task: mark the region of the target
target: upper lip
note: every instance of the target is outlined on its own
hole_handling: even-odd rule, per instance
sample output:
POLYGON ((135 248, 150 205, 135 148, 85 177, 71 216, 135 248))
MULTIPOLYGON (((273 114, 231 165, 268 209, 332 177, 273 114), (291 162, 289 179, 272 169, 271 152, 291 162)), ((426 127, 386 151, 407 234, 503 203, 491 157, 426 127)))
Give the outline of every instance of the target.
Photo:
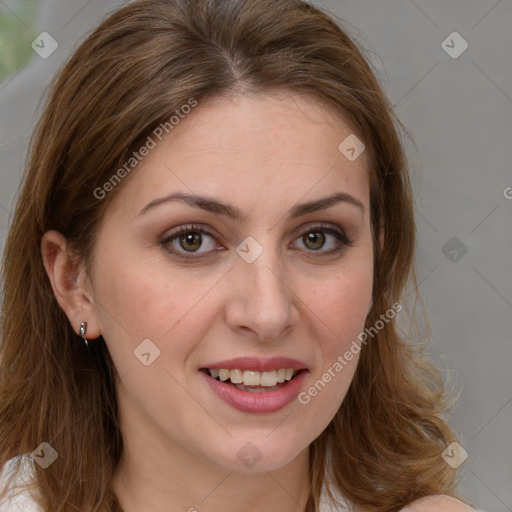
POLYGON ((283 369, 290 368, 297 370, 307 369, 307 365, 303 362, 292 358, 284 357, 268 357, 264 358, 252 357, 240 357, 231 359, 220 361, 203 366, 202 368, 213 369, 227 369, 231 370, 235 369, 264 372, 285 368, 283 369))

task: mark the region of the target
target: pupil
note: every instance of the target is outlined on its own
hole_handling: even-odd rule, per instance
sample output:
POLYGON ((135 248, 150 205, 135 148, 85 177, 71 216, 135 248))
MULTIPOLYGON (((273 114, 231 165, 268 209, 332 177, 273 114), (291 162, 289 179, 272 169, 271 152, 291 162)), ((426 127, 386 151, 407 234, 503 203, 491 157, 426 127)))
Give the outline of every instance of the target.
POLYGON ((306 241, 305 239, 306 244, 311 243, 315 246, 310 248, 314 249, 318 249, 321 248, 324 244, 324 239, 325 237, 323 233, 319 232, 313 232, 306 235, 306 241))

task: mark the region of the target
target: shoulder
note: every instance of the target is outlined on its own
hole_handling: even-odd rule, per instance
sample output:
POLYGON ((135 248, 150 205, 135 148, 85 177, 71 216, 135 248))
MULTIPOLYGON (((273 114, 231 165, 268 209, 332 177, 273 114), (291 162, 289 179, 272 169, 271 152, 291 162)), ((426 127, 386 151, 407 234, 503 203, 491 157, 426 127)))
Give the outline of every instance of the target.
POLYGON ((0 471, 0 512, 43 512, 42 508, 37 504, 29 490, 29 487, 34 484, 34 473, 33 462, 30 455, 23 455, 8 461, 0 471), (19 470, 15 471, 19 461, 19 470))
MULTIPOLYGON (((436 495, 426 496, 411 503, 404 508, 401 509, 397 512, 486 512, 480 509, 476 509, 457 499, 448 495, 440 494, 436 495)), ((324 483, 319 511, 322 512, 369 512, 367 508, 362 508, 347 500, 342 497, 334 486, 329 486, 337 503, 333 503, 329 498, 324 483)))
POLYGON ((415 501, 399 511, 401 512, 478 512, 474 508, 455 498, 447 495, 434 495, 432 496, 427 496, 415 501))

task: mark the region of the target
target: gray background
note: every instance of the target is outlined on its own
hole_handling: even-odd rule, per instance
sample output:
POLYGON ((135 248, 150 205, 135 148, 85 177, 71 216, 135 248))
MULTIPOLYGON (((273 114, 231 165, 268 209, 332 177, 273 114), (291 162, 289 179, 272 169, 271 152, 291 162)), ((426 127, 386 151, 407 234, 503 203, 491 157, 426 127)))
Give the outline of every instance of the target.
MULTIPOLYGON (((463 390, 460 401, 452 412, 451 421, 470 457, 462 466, 461 492, 478 506, 490 512, 512 511, 512 373, 510 369, 512 361, 512 221, 512 185, 512 29, 512 0, 349 0, 314 1, 344 21, 343 25, 365 50, 398 114, 417 144, 405 139, 417 201, 417 229, 419 237, 417 267, 432 326, 431 355, 449 383, 463 390), (450 57, 440 45, 455 30, 468 42, 468 49, 457 58, 450 57), (445 246, 454 236, 458 239, 445 246)), ((124 2, 92 0, 37 0, 42 9, 36 32, 48 31, 58 42, 60 47, 46 60, 34 54, 28 66, 0 85, 0 238, 2 251, 30 135, 38 112, 40 99, 54 74, 72 50, 106 13, 124 2)), ((12 0, 1 0, 1 5, 15 10, 12 0)))

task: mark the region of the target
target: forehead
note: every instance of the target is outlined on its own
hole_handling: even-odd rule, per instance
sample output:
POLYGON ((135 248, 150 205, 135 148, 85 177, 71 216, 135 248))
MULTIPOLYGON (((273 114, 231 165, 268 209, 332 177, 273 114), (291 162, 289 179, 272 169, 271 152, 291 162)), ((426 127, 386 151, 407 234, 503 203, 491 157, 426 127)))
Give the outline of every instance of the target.
MULTIPOLYGON (((182 151, 196 152, 202 149, 221 153, 227 151, 233 159, 240 154, 250 154, 257 151, 263 156, 277 154, 282 147, 283 152, 295 149, 297 159, 307 153, 318 159, 318 153, 325 149, 329 149, 329 154, 338 156, 339 145, 347 136, 356 135, 349 121, 337 111, 314 96, 302 94, 289 90, 275 90, 262 93, 248 93, 211 98, 201 103, 198 108, 183 120, 166 137, 170 144, 180 145, 182 151)), ((366 155, 362 155, 361 160, 365 160, 366 155)))
POLYGON ((356 135, 343 117, 310 95, 300 95, 292 91, 275 91, 271 93, 243 94, 226 97, 217 97, 201 102, 160 140, 153 136, 155 146, 141 161, 130 180, 120 193, 125 205, 142 207, 157 195, 176 191, 218 197, 238 201, 240 206, 255 207, 258 200, 286 206, 287 202, 309 199, 339 190, 355 195, 364 203, 369 199, 367 157, 365 150, 354 160, 347 158, 345 141, 352 141, 356 135))

